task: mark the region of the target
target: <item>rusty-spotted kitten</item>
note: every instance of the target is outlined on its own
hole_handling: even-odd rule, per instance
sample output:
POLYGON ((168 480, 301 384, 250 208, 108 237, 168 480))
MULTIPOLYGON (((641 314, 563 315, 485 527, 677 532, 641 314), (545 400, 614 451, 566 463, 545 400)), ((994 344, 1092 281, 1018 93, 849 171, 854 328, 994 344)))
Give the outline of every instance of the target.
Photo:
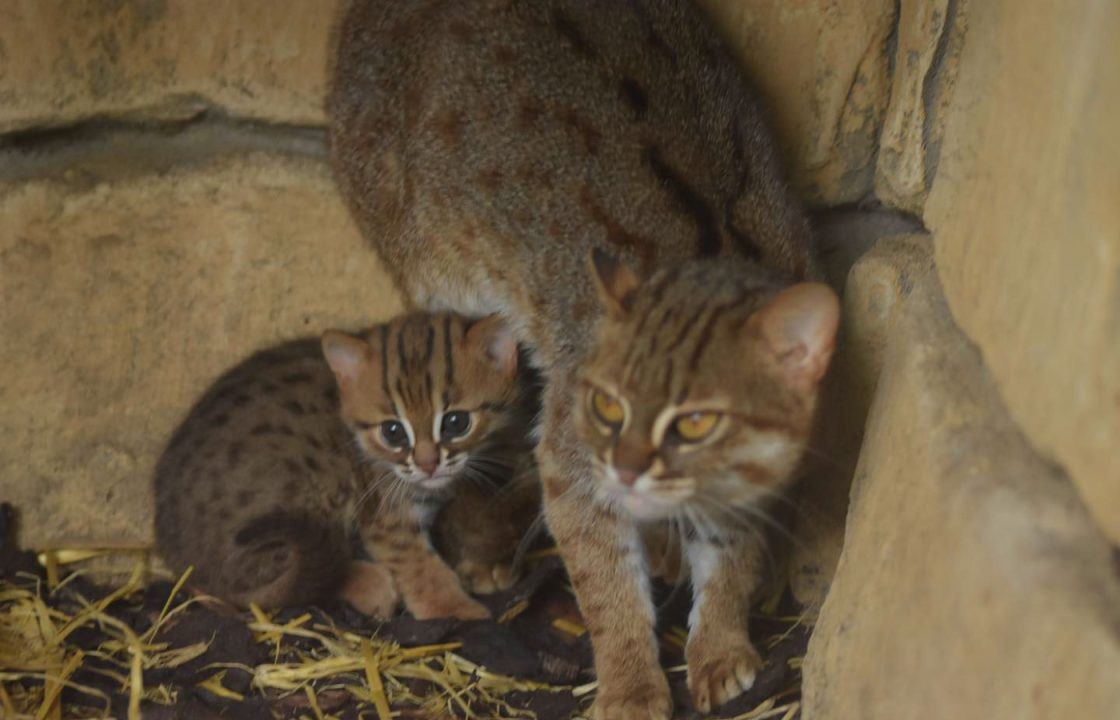
POLYGON ((522 489, 493 493, 488 485, 509 485, 530 454, 525 432, 527 404, 519 374, 516 344, 506 325, 495 316, 474 321, 452 314, 407 316, 373 329, 360 338, 331 330, 319 340, 299 341, 262 351, 223 375, 196 405, 170 441, 155 474, 157 543, 162 555, 177 572, 193 565, 193 586, 242 605, 278 606, 322 600, 337 592, 365 613, 385 617, 401 600, 416 617, 486 617, 487 610, 465 593, 456 575, 432 549, 427 531, 441 505, 462 502, 471 506, 474 523, 457 563, 467 588, 486 593, 513 581, 510 564, 521 531, 534 519, 522 489), (373 562, 352 557, 350 538, 355 529, 373 562), (505 503, 513 501, 524 523, 512 525, 505 503), (482 556, 471 554, 471 547, 486 548, 482 556), (497 536, 470 542, 480 534, 497 536))
POLYGON ((795 472, 814 414, 819 382, 829 363, 838 317, 838 300, 817 278, 808 222, 781 177, 777 155, 756 102, 724 46, 696 8, 685 0, 427 0, 405 3, 353 0, 341 24, 330 102, 332 158, 339 181, 358 221, 418 308, 505 314, 545 379, 539 462, 548 523, 564 558, 591 636, 599 685, 593 713, 599 720, 667 718, 672 710, 668 685, 659 667, 639 529, 647 523, 687 522, 695 602, 686 654, 692 701, 704 712, 750 687, 760 660, 747 635, 747 602, 757 583, 762 548, 749 523, 760 499, 782 491, 795 472))

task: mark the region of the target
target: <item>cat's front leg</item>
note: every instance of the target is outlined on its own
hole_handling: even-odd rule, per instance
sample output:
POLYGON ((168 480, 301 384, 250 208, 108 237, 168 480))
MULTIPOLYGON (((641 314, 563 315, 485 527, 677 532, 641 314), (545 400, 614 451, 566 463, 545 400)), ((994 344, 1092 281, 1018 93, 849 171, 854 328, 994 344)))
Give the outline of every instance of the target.
POLYGON ((432 538, 437 549, 459 575, 465 587, 473 593, 486 594, 507 589, 520 577, 514 563, 519 547, 540 515, 540 485, 535 473, 528 477, 512 480, 498 490, 483 489, 467 483, 457 488, 454 496, 442 510, 432 529, 432 538))
POLYGON ((419 510, 406 500, 402 503, 393 503, 393 507, 370 511, 362 518, 359 527, 362 543, 375 561, 387 568, 406 608, 419 620, 450 617, 464 620, 489 618, 490 614, 486 607, 473 598, 464 590, 456 573, 439 556, 430 543, 419 516, 419 510))
POLYGON ((749 639, 748 619, 751 596, 761 580, 761 557, 764 550, 762 537, 743 532, 715 538, 698 538, 689 542, 687 549, 694 591, 693 607, 689 619, 690 632, 686 648, 689 690, 696 710, 706 713, 743 693, 753 685, 762 660, 749 639))
POLYGON ((639 537, 632 520, 611 512, 598 501, 572 488, 570 477, 542 473, 546 500, 546 518, 565 563, 591 640, 598 685, 592 716, 596 720, 668 720, 672 704, 667 681, 658 661, 658 651, 654 633, 655 610, 651 601, 639 537))

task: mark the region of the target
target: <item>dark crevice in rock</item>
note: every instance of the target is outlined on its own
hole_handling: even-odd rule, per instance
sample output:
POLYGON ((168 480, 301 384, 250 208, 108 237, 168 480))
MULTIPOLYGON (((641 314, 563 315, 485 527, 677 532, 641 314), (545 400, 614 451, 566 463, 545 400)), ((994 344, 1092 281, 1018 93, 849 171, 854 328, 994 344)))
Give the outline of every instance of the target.
POLYGON ((939 162, 941 143, 941 137, 934 134, 933 129, 939 120, 937 105, 942 83, 945 79, 947 58, 955 53, 949 49, 951 41, 959 47, 961 39, 956 27, 961 0, 947 0, 946 13, 933 57, 923 79, 922 98, 924 120, 922 129, 924 154, 923 163, 924 171, 923 186, 926 194, 931 188, 939 162))
POLYGON ((882 150, 881 141, 887 113, 889 112, 894 75, 897 68, 897 52, 902 9, 901 4, 902 0, 894 0, 893 18, 890 30, 885 39, 885 51, 887 62, 887 96, 883 104, 883 114, 877 127, 874 132, 874 142, 872 154, 868 161, 870 176, 867 192, 858 204, 863 208, 881 205, 881 201, 876 194, 875 187, 875 178, 879 162, 879 155, 882 150))
POLYGON ((198 165, 218 158, 261 152, 321 159, 326 158, 326 129, 321 126, 278 124, 232 116, 212 107, 185 119, 165 120, 118 118, 93 118, 69 126, 21 130, 0 135, 0 184, 39 179, 81 179, 83 168, 97 166, 99 179, 117 179, 155 172, 164 172, 178 166, 198 165))

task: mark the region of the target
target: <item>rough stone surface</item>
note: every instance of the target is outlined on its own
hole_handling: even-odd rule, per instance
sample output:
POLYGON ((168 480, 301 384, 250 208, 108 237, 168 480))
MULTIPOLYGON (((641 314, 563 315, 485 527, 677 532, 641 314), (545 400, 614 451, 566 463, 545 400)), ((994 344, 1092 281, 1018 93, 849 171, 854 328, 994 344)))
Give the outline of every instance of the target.
POLYGON ((1091 521, 1066 476, 1037 455, 1005 411, 979 354, 953 324, 933 274, 918 283, 895 318, 853 488, 846 540, 835 581, 822 609, 804 665, 805 716, 815 720, 983 718, 1114 718, 1120 697, 1120 581, 1109 544, 1091 521))
POLYGON ((338 0, 239 0, 230 3, 207 0, 6 0, 0 4, 0 131, 67 124, 93 117, 128 114, 149 118, 182 118, 214 105, 232 114, 294 124, 322 123, 328 40, 338 0))
POLYGON ((885 204, 920 216, 936 168, 944 127, 944 114, 951 96, 963 41, 968 0, 901 0, 897 25, 896 44, 889 102, 879 143, 875 180, 876 197, 885 204))
POLYGON ((804 478, 793 498, 799 512, 792 555, 791 587, 798 601, 811 608, 819 608, 829 588, 842 548, 849 489, 861 446, 866 419, 882 366, 882 357, 896 312, 918 280, 933 269, 932 248, 929 236, 914 233, 912 225, 899 218, 866 213, 846 213, 820 224, 818 232, 832 282, 842 297, 842 321, 836 355, 828 377, 818 431, 815 435, 804 478), (854 262, 842 255, 859 252, 854 262))
MULTIPOLYGON (((0 397, 0 496, 22 511, 22 542, 31 547, 143 544, 151 539, 150 472, 165 440, 192 402, 221 371, 262 345, 338 326, 356 328, 400 312, 401 305, 374 253, 365 247, 335 192, 327 168, 314 157, 240 152, 237 139, 200 134, 188 139, 147 141, 108 137, 98 142, 100 154, 62 148, 37 159, 42 169, 69 167, 59 175, 0 180, 0 364, 4 369, 0 397), (148 145, 176 145, 192 162, 158 167, 148 145)), ((0 166, 24 167, 13 158, 2 157, 0 166)))
POLYGON ((760 89, 790 161, 792 179, 804 197, 816 205, 835 205, 861 200, 872 191, 876 147, 889 92, 889 41, 896 19, 895 3, 890 0, 808 0, 801 2, 743 2, 739 0, 699 0, 733 46, 750 78, 760 89))
MULTIPOLYGON (((233 2, 170 0, 16 0, 0 3, 0 131, 71 124, 96 117, 119 116, 179 120, 212 107, 235 116, 291 124, 323 124, 330 35, 341 0, 240 0, 233 2)), ((716 19, 769 104, 792 166, 795 183, 815 205, 830 205, 863 199, 872 190, 876 144, 889 90, 889 42, 896 12, 892 0, 858 0, 754 3, 737 0, 702 0, 701 4, 716 19)))
POLYGON ((969 4, 969 23, 937 174, 925 215, 935 237, 935 256, 953 315, 967 335, 978 344, 1011 413, 1039 449, 1067 469, 1097 521, 1114 542, 1120 542, 1120 224, 1120 135, 1116 131, 1120 100, 1120 3, 1040 3, 1027 12, 1016 0, 995 0, 969 4))

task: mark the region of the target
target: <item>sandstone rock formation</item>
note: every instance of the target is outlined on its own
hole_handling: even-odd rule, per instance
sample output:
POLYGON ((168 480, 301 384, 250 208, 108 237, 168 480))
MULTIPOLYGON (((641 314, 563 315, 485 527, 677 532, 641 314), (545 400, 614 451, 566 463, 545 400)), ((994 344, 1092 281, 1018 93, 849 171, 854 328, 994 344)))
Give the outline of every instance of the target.
POLYGON ((1120 579, 1108 544, 1095 527, 1066 475, 1038 455, 1005 410, 978 351, 954 325, 933 274, 917 284, 894 322, 853 486, 844 547, 835 581, 822 609, 805 664, 805 716, 814 720, 984 718, 1112 718, 1120 704, 1120 579))
POLYGON ((927 221, 934 233, 936 259, 952 313, 964 332, 977 343, 1012 414, 1038 449, 1067 469, 1100 526, 1114 542, 1120 542, 1120 135, 1115 131, 1120 110, 1120 10, 1118 3, 1042 3, 1027 12, 1013 0, 969 4, 969 30, 961 55, 958 85, 946 122, 940 165, 928 204, 927 221))

